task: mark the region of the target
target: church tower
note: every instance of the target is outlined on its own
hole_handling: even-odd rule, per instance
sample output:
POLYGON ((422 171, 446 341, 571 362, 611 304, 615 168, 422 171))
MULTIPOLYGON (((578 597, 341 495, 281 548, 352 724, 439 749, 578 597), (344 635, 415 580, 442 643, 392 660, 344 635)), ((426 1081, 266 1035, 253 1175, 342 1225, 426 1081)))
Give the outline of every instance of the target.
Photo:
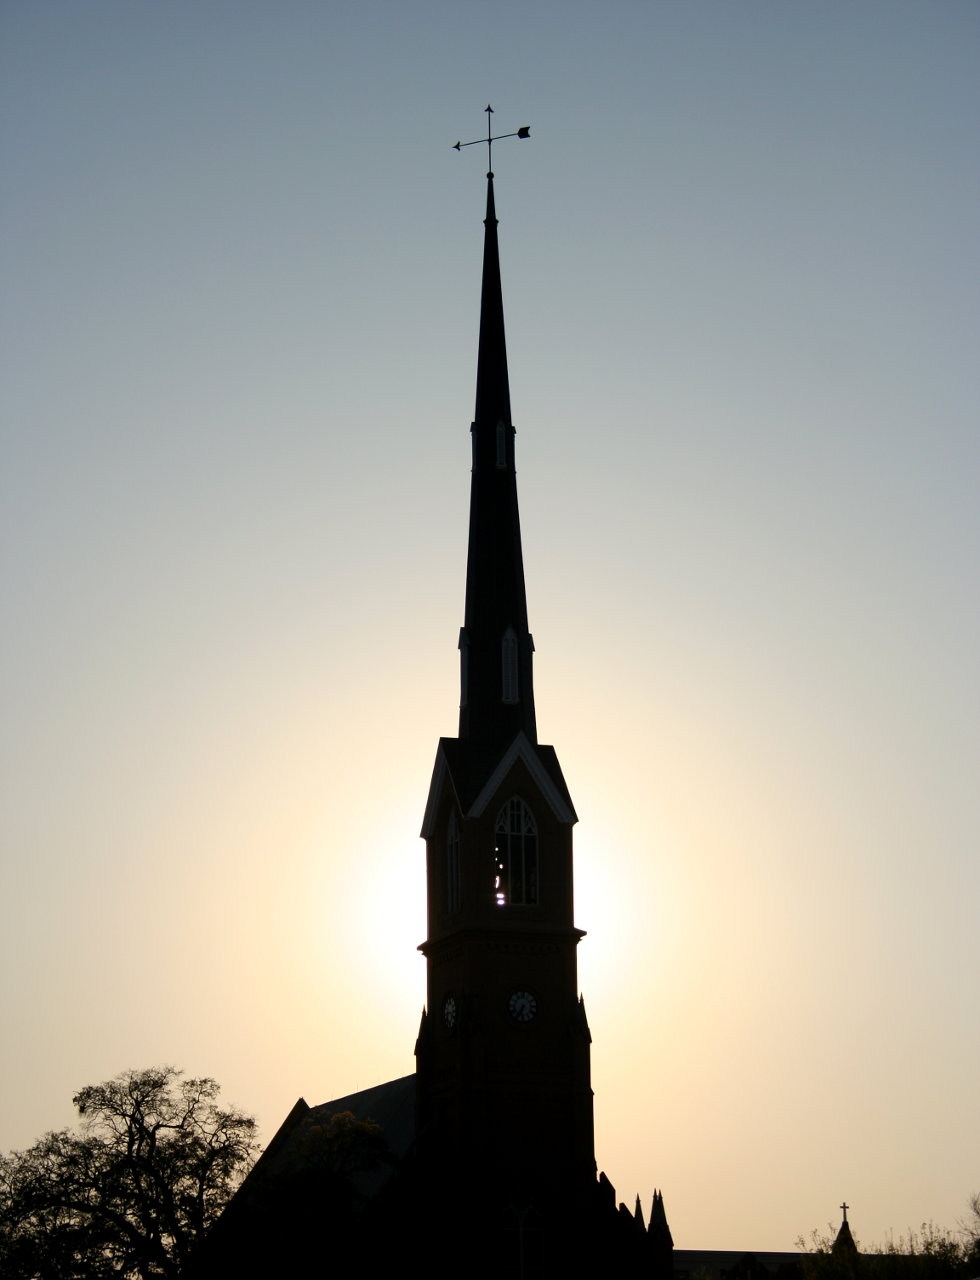
POLYGON ((577 818, 554 749, 538 742, 519 518, 492 170, 488 173, 464 620, 459 639, 461 684, 458 736, 439 741, 423 824, 427 873, 426 1003, 416 1044, 416 1073, 311 1107, 299 1099, 208 1237, 194 1274, 212 1280, 262 1280, 271 1275, 320 1273, 327 1241, 345 1241, 365 1276, 409 1270, 431 1280, 517 1280, 670 1279, 672 1244, 660 1194, 655 1195, 648 1232, 640 1208, 630 1214, 605 1175, 595 1176, 589 1029, 577 979, 577 947, 584 933, 574 924, 572 830, 577 818))
POLYGON ((577 819, 555 751, 537 741, 532 664, 534 648, 527 615, 492 171, 488 175, 475 417, 472 426, 472 476, 464 622, 459 637, 461 687, 458 737, 440 739, 422 829, 427 849, 427 920, 427 1002, 417 1042, 417 1148, 423 1169, 457 1188, 467 1186, 470 1226, 485 1216, 488 1235, 503 1233, 503 1262, 512 1244, 528 1266, 535 1248, 554 1256, 549 1240, 573 1241, 567 1222, 589 1202, 596 1186, 588 1024, 577 984, 576 950, 583 933, 573 920, 572 828, 577 819))

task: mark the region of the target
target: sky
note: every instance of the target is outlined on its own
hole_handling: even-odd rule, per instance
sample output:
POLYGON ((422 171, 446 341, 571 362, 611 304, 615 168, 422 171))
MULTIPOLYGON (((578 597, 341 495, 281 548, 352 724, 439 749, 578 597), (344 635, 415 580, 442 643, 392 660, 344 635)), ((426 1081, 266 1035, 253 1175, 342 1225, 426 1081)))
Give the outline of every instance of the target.
POLYGON ((455 734, 485 186, 483 149, 451 146, 484 135, 488 101, 500 134, 529 124, 532 138, 495 147, 494 164, 539 733, 557 748, 576 807, 576 923, 585 930, 578 973, 592 1027, 597 1159, 627 1203, 661 1188, 677 1248, 787 1249, 849 1202, 854 1233, 866 1245, 930 1219, 952 1228, 980 1183, 980 827, 978 197, 980 7, 970 0, 653 0, 599 4, 254 0, 7 0, 0 10, 2 553, 2 1150, 72 1122, 71 1094, 121 1071, 166 1062, 215 1078, 270 1138, 300 1094, 314 1104, 409 1073, 424 994, 424 849, 418 834, 438 736, 455 734))

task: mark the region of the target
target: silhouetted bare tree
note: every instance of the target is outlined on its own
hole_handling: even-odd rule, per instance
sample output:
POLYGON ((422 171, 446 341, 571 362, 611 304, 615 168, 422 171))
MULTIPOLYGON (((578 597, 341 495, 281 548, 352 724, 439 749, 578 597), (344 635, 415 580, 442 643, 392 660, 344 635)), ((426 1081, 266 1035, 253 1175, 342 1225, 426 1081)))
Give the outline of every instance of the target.
POLYGON ((968 1198, 968 1217, 960 1223, 961 1232, 963 1236, 967 1267, 972 1277, 980 1277, 980 1192, 975 1192, 968 1198))
POLYGON ((256 1148, 254 1119, 235 1110, 222 1110, 216 1103, 219 1087, 213 1079, 187 1079, 173 1067, 125 1072, 115 1079, 83 1089, 73 1099, 81 1119, 80 1129, 48 1133, 29 1149, 0 1158, 0 1273, 12 1280, 102 1280, 107 1277, 153 1280, 176 1277, 251 1165, 256 1148))

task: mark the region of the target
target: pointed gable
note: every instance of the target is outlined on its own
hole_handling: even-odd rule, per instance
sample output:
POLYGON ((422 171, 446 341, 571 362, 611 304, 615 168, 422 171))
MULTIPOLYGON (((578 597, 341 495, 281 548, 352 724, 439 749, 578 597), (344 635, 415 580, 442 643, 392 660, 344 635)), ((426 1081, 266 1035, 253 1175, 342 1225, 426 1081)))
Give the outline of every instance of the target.
POLYGON ((463 816, 469 818, 481 816, 518 761, 523 764, 558 822, 571 825, 578 821, 554 747, 533 743, 521 731, 504 751, 458 739, 442 738, 439 743, 421 833, 423 839, 431 838, 445 788, 451 787, 454 800, 463 816))

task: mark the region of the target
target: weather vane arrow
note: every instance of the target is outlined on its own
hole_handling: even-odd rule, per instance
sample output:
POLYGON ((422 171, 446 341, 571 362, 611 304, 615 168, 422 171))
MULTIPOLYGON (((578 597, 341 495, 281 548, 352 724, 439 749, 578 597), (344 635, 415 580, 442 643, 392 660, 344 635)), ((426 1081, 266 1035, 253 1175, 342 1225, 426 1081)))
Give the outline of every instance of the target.
POLYGON ((465 147, 485 143, 488 147, 488 170, 492 170, 492 143, 503 138, 514 137, 526 140, 530 135, 530 126, 525 126, 512 133, 494 136, 492 132, 490 117, 493 113, 493 107, 489 105, 484 109, 488 116, 488 134, 486 138, 464 143, 459 140, 452 146, 458 151, 465 147))

